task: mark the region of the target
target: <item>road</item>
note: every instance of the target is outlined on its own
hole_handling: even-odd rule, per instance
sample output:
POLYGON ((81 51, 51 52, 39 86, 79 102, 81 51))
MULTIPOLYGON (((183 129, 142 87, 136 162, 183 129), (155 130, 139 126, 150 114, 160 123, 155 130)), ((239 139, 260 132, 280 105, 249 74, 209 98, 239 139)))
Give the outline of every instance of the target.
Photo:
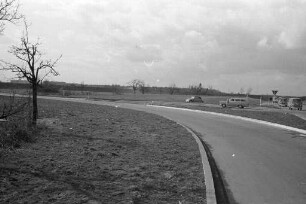
POLYGON ((306 203, 306 136, 293 132, 273 127, 237 119, 196 112, 153 107, 143 105, 105 102, 99 101, 92 101, 81 99, 63 99, 67 101, 73 101, 127 108, 157 114, 169 118, 182 124, 201 134, 203 139, 211 148, 212 153, 225 181, 227 192, 230 198, 230 203, 249 204, 302 204, 306 203))
POLYGON ((144 111, 167 117, 184 125, 201 134, 204 141, 210 145, 212 153, 223 175, 226 184, 227 192, 230 198, 230 203, 251 204, 302 204, 306 203, 306 137, 296 133, 276 128, 242 120, 225 118, 220 116, 215 116, 208 114, 186 111, 144 106, 145 105, 108 103, 110 105, 144 111))

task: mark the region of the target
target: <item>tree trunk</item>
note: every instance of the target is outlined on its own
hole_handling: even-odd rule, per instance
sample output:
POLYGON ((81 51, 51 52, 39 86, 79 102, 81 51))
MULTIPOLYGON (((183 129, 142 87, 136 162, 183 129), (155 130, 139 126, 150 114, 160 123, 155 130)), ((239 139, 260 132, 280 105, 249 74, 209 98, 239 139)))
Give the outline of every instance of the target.
POLYGON ((32 86, 32 98, 33 96, 32 100, 33 104, 32 102, 33 107, 31 108, 33 108, 32 123, 35 127, 36 126, 38 115, 37 99, 37 84, 33 83, 32 86))

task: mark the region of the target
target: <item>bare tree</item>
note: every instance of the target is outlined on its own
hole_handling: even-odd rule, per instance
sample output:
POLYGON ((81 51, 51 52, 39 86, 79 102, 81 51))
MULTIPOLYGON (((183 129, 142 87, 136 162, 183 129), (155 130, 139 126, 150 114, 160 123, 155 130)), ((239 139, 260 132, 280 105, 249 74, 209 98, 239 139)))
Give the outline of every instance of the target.
POLYGON ((128 81, 128 85, 132 87, 134 94, 135 94, 137 89, 139 88, 142 93, 142 86, 143 88, 145 83, 141 80, 137 79, 135 79, 133 80, 129 82, 128 81))
POLYGON ((10 71, 17 74, 18 78, 24 78, 30 83, 32 90, 32 124, 35 125, 38 117, 37 95, 38 87, 49 73, 57 77, 59 74, 54 68, 57 63, 61 57, 61 56, 54 61, 50 60, 51 59, 46 60, 42 59, 43 55, 39 48, 40 44, 39 42, 33 43, 29 42, 28 26, 25 21, 25 31, 21 39, 21 44, 17 46, 13 45, 10 49, 9 52, 17 58, 21 63, 21 65, 11 63, 1 60, 2 70, 10 71))
POLYGON ((177 84, 173 83, 169 85, 169 91, 170 95, 173 95, 177 89, 176 85, 177 84))
POLYGON ((132 87, 134 93, 135 95, 138 85, 138 81, 139 80, 135 79, 133 80, 129 82, 128 81, 128 85, 132 87))
POLYGON ((20 19, 24 17, 18 13, 19 7, 17 0, 0 0, 0 34, 2 34, 5 28, 5 22, 17 23, 16 22, 20 19))
POLYGON ((145 82, 140 80, 139 79, 138 85, 139 89, 142 94, 145 94, 146 89, 145 82))

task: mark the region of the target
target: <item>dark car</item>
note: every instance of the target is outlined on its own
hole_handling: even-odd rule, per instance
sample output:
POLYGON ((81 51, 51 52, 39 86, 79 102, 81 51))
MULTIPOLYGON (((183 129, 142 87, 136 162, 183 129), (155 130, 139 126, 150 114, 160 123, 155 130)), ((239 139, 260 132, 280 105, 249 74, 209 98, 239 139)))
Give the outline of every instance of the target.
POLYGON ((187 98, 185 101, 188 103, 192 102, 196 102, 203 103, 203 101, 201 97, 199 96, 192 96, 191 98, 187 98))
POLYGON ((291 111, 293 109, 302 110, 303 104, 303 102, 301 98, 289 98, 288 103, 288 107, 291 111))

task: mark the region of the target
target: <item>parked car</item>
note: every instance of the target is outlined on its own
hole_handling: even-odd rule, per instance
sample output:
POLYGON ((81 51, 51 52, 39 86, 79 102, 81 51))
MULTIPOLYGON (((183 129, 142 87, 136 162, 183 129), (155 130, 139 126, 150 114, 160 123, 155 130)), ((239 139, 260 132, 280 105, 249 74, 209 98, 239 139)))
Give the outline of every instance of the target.
POLYGON ((203 103, 204 102, 200 96, 192 96, 191 98, 187 98, 185 101, 188 103, 192 102, 196 102, 203 103))
POLYGON ((289 98, 288 101, 288 107, 291 111, 293 109, 302 110, 303 104, 303 102, 301 98, 289 98))
POLYGON ((248 107, 249 105, 248 99, 246 98, 230 98, 225 101, 220 101, 220 106, 224 108, 227 107, 237 107, 241 108, 248 107))
POLYGON ((279 97, 278 100, 278 105, 281 107, 287 107, 288 102, 287 98, 281 97, 279 97))

